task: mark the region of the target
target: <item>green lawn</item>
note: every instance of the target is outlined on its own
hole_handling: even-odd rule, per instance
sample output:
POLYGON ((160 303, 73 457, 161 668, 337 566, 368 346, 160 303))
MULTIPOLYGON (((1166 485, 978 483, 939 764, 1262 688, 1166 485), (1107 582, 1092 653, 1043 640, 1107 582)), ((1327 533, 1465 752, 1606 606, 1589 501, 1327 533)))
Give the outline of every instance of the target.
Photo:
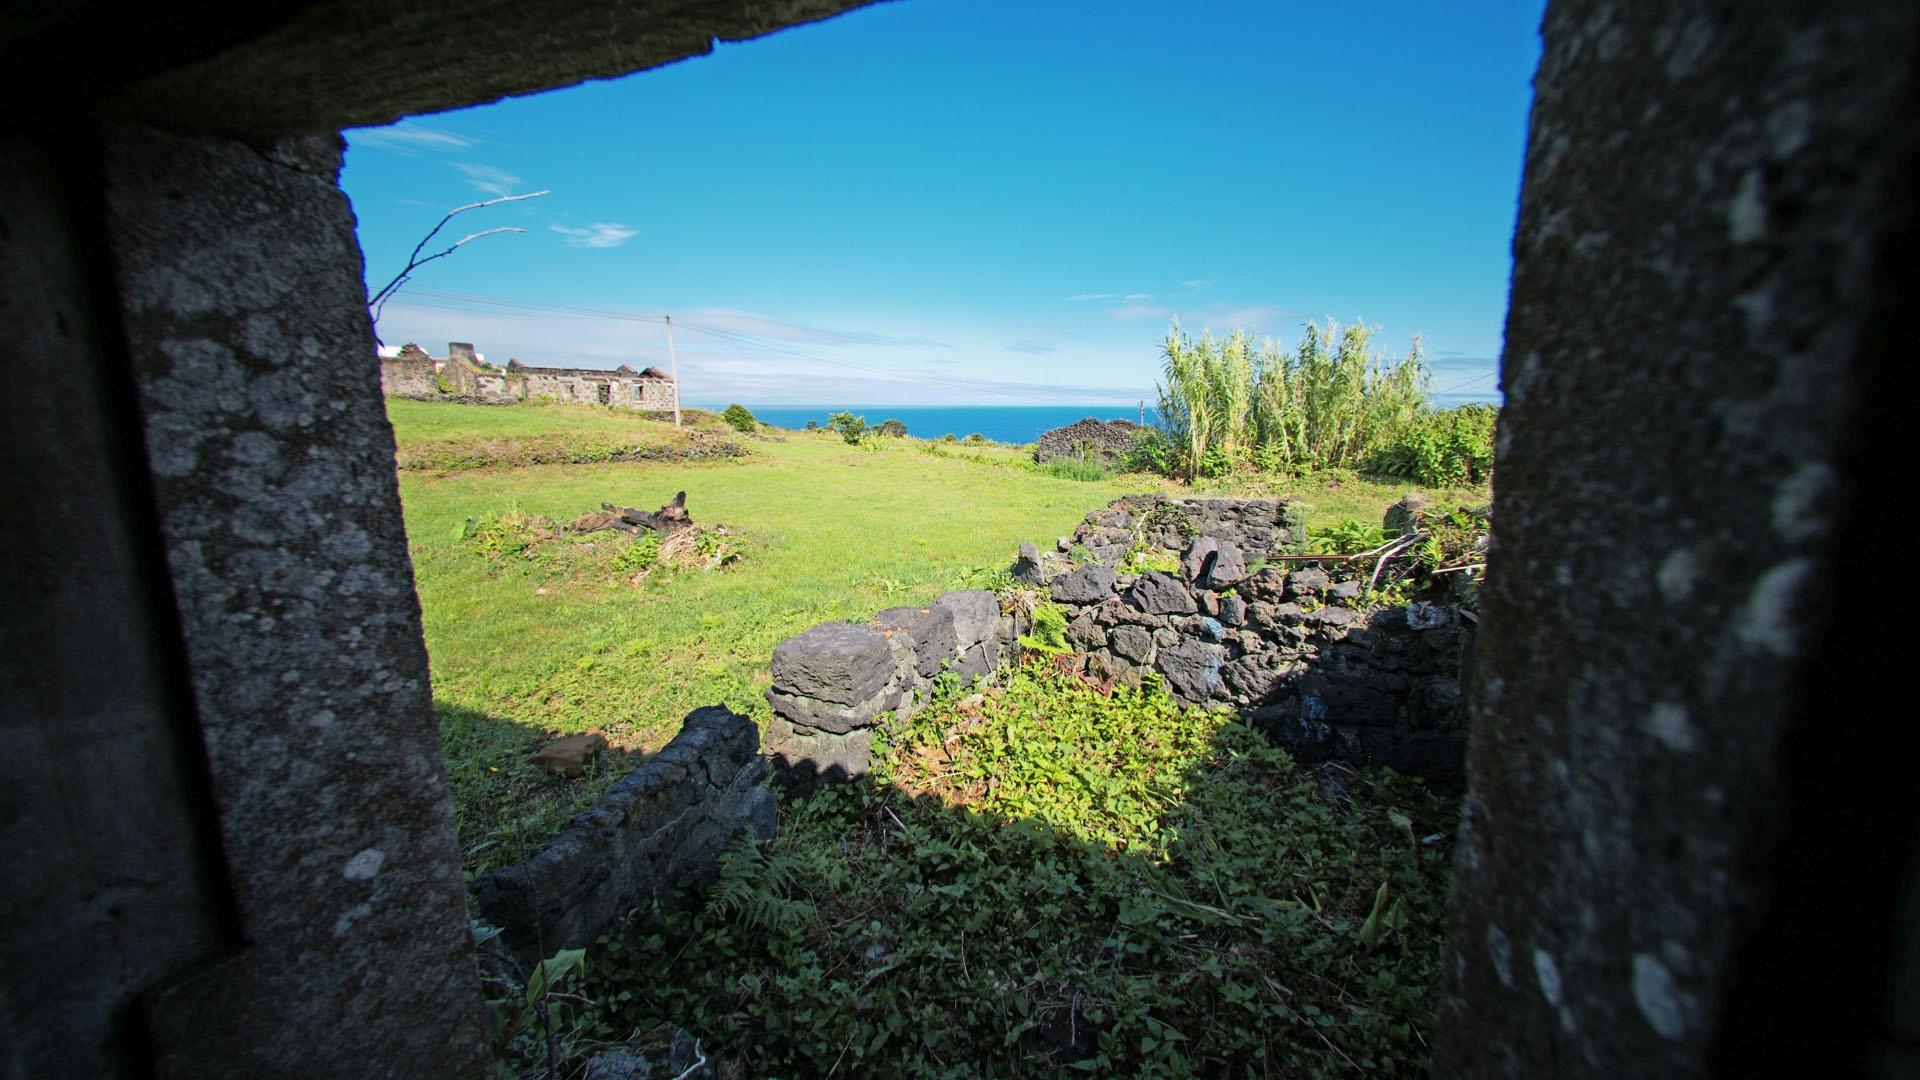
MULTIPOLYGON (((400 472, 400 487, 463 843, 470 869, 481 870, 523 857, 626 767, 630 757, 614 756, 599 775, 564 783, 531 767, 530 752, 553 733, 598 728, 630 755, 659 748, 693 707, 719 703, 764 719, 769 656, 777 642, 824 620, 864 618, 885 607, 926 602, 979 568, 1006 567, 1023 539, 1048 547, 1088 512, 1129 491, 1173 488, 1165 480, 1134 475, 1094 483, 1054 478, 1031 469, 1022 450, 887 439, 852 448, 828 433, 786 433, 781 440, 745 439, 751 457, 714 463, 637 462, 400 472), (606 502, 653 509, 683 490, 696 523, 728 525, 743 555, 718 572, 655 569, 634 586, 603 557, 572 557, 566 540, 542 546, 540 558, 486 557, 469 538, 467 524, 514 512, 567 521, 606 502)), ((624 436, 677 439, 672 426, 607 409, 572 406, 468 406, 389 400, 400 448, 489 440, 624 436)), ((1351 517, 1373 520, 1409 486, 1344 478, 1294 490, 1251 484, 1199 488, 1195 494, 1293 494, 1311 504, 1310 525, 1351 517)), ((602 532, 593 536, 601 556, 626 539, 602 532)))

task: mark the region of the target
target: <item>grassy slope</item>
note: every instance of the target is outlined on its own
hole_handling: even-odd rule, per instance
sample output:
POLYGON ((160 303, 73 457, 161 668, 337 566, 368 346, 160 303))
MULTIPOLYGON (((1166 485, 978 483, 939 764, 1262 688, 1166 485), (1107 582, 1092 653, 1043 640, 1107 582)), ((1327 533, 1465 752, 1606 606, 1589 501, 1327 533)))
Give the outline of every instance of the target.
MULTIPOLYGON (((877 450, 848 447, 832 435, 792 433, 785 441, 753 441, 746 462, 561 465, 477 470, 444 475, 405 470, 399 481, 468 864, 478 870, 522 857, 626 766, 618 757, 599 775, 569 784, 550 780, 529 765, 529 750, 550 733, 600 728, 618 745, 637 752, 659 748, 693 707, 718 703, 763 716, 768 658, 777 642, 822 621, 865 617, 884 607, 929 601, 969 568, 1007 565, 1022 539, 1047 545, 1090 511, 1126 491, 1168 486, 1150 477, 1086 483, 1038 475, 1013 448, 939 446, 934 454, 917 440, 879 440, 877 450), (554 560, 486 559, 456 537, 464 522, 515 510, 566 521, 607 501, 652 509, 683 489, 696 522, 726 524, 740 535, 743 559, 716 573, 654 571, 637 588, 610 574, 583 575, 554 560)), ((461 406, 389 400, 399 445, 643 431, 674 439, 672 427, 597 407, 461 406)), ((1315 525, 1350 516, 1372 520, 1408 486, 1345 480, 1303 491, 1315 525)), ((1196 494, 1268 492, 1244 485, 1197 489, 1196 494)))
MULTIPOLYGON (((388 397, 387 412, 394 425, 397 444, 403 448, 444 440, 468 440, 548 435, 558 431, 654 436, 666 440, 675 436, 670 420, 594 406, 555 404, 527 404, 503 406, 466 406, 388 397)), ((694 410, 685 411, 702 427, 720 427, 711 414, 694 410)))

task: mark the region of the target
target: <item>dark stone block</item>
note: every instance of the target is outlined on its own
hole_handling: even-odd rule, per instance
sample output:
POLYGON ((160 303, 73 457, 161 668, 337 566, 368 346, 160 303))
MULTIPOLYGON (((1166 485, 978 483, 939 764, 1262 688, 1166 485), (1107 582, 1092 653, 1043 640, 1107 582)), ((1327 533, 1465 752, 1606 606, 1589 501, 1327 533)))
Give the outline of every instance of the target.
POLYGON ((1118 626, 1108 634, 1108 646, 1115 655, 1136 664, 1145 665, 1151 663, 1155 652, 1155 646, 1152 633, 1148 630, 1137 626, 1118 626))
POLYGON ((1106 566, 1095 565, 1082 567, 1071 572, 1054 577, 1050 585, 1051 596, 1056 602, 1080 605, 1098 604, 1113 593, 1116 577, 1115 571, 1106 566))
POLYGON ((1025 585, 1036 586, 1043 583, 1045 579, 1040 553, 1035 545, 1022 542, 1019 547, 1019 554, 1012 568, 1012 576, 1015 581, 1025 585))
POLYGON ((873 628, 838 622, 818 625, 776 646, 771 663, 773 688, 787 696, 809 698, 844 706, 854 706, 872 699, 894 678, 894 656, 885 636, 873 628))
POLYGON ((965 649, 976 644, 994 642, 1000 615, 999 602, 994 593, 984 590, 959 590, 944 594, 936 599, 932 607, 951 613, 959 647, 965 649))
POLYGON ((1141 575, 1127 592, 1126 601, 1139 611, 1150 614, 1190 614, 1197 610, 1192 597, 1176 578, 1162 572, 1150 571, 1141 575))
POLYGON ((951 610, 931 606, 926 608, 896 608, 883 611, 876 615, 871 626, 891 640, 904 640, 912 654, 912 669, 920 678, 931 678, 940 671, 943 664, 956 658, 959 645, 951 610))
POLYGON ((1201 703, 1222 693, 1224 687, 1220 671, 1225 660, 1225 650, 1220 646, 1187 640, 1160 651, 1155 665, 1166 678, 1168 689, 1177 698, 1189 703, 1201 703))
POLYGON ((1313 597, 1328 589, 1330 579, 1326 572, 1316 567, 1310 566, 1293 572, 1288 577, 1286 589, 1287 594, 1293 597, 1313 597))
POLYGON ((1220 600, 1218 616, 1222 622, 1229 626, 1237 627, 1246 624, 1248 604, 1238 596, 1228 596, 1220 600))

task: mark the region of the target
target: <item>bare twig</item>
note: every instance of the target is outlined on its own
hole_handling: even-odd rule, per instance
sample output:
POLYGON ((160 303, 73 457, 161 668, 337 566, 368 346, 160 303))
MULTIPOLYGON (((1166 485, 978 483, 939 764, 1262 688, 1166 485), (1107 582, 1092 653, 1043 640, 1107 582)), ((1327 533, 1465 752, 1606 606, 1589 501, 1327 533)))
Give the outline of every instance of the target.
POLYGON ((1399 542, 1398 546, 1391 546, 1382 551, 1369 580, 1368 593, 1372 592, 1376 586, 1380 575, 1388 559, 1419 539, 1421 534, 1413 533, 1399 542))
POLYGON ((699 1042, 696 1038, 694 1045, 694 1050, 698 1060, 674 1078, 674 1080, 687 1080, 700 1069, 707 1065, 708 1060, 703 1051, 701 1051, 699 1042))
POLYGON ((465 212, 504 203, 528 200, 550 194, 549 189, 536 192, 505 196, 461 206, 449 211, 417 244, 404 268, 369 300, 368 305, 372 320, 376 327, 387 301, 409 281, 413 272, 427 263, 445 257, 469 242, 500 233, 525 233, 524 229, 516 227, 499 227, 472 233, 443 250, 423 258, 421 254, 427 246, 455 216, 465 212))

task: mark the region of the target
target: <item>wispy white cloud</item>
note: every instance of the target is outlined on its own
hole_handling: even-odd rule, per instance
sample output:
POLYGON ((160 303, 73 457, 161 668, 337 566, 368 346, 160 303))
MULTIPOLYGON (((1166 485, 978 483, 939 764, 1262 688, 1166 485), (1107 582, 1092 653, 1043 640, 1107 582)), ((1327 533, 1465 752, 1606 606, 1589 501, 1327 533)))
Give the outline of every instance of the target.
POLYGON ((1182 283, 1183 287, 1191 291, 1202 291, 1218 283, 1223 279, 1217 278, 1198 278, 1186 280, 1182 283))
POLYGON ((1206 309, 1204 317, 1209 325, 1250 330, 1273 330, 1280 319, 1295 313, 1275 305, 1236 306, 1217 304, 1206 309))
MULTIPOLYGON (((902 337, 858 330, 825 328, 787 322, 750 312, 724 308, 710 307, 697 310, 689 314, 690 323, 733 333, 750 335, 796 344, 868 345, 949 349, 948 343, 921 337, 902 337)), ((676 326, 682 321, 676 316, 676 326)))
POLYGON ((638 235, 638 230, 623 224, 602 222, 583 227, 572 227, 555 224, 550 226, 553 231, 561 234, 568 246, 588 248, 611 248, 620 246, 638 235))
POLYGON ((409 120, 403 120, 395 124, 380 128, 357 129, 347 133, 348 142, 353 146, 377 148, 410 155, 425 151, 456 151, 472 146, 475 140, 452 132, 426 127, 409 120))
POLYGON ((1129 302, 1113 309, 1108 313, 1110 318, 1118 320, 1131 320, 1147 318, 1163 318, 1173 316, 1173 309, 1160 305, 1129 302))
POLYGON ((1072 303, 1122 300, 1121 294, 1109 293, 1086 293, 1068 297, 1067 301, 1072 303))
POLYGON ((469 163, 453 163, 454 167, 465 175, 472 186, 484 192, 499 195, 512 194, 521 183, 520 177, 505 170, 489 165, 469 163))
POLYGON ((1031 355, 1045 355, 1054 353, 1058 351, 1055 346, 1042 342, 1027 340, 1008 342, 1005 346, 1007 351, 1031 355))

